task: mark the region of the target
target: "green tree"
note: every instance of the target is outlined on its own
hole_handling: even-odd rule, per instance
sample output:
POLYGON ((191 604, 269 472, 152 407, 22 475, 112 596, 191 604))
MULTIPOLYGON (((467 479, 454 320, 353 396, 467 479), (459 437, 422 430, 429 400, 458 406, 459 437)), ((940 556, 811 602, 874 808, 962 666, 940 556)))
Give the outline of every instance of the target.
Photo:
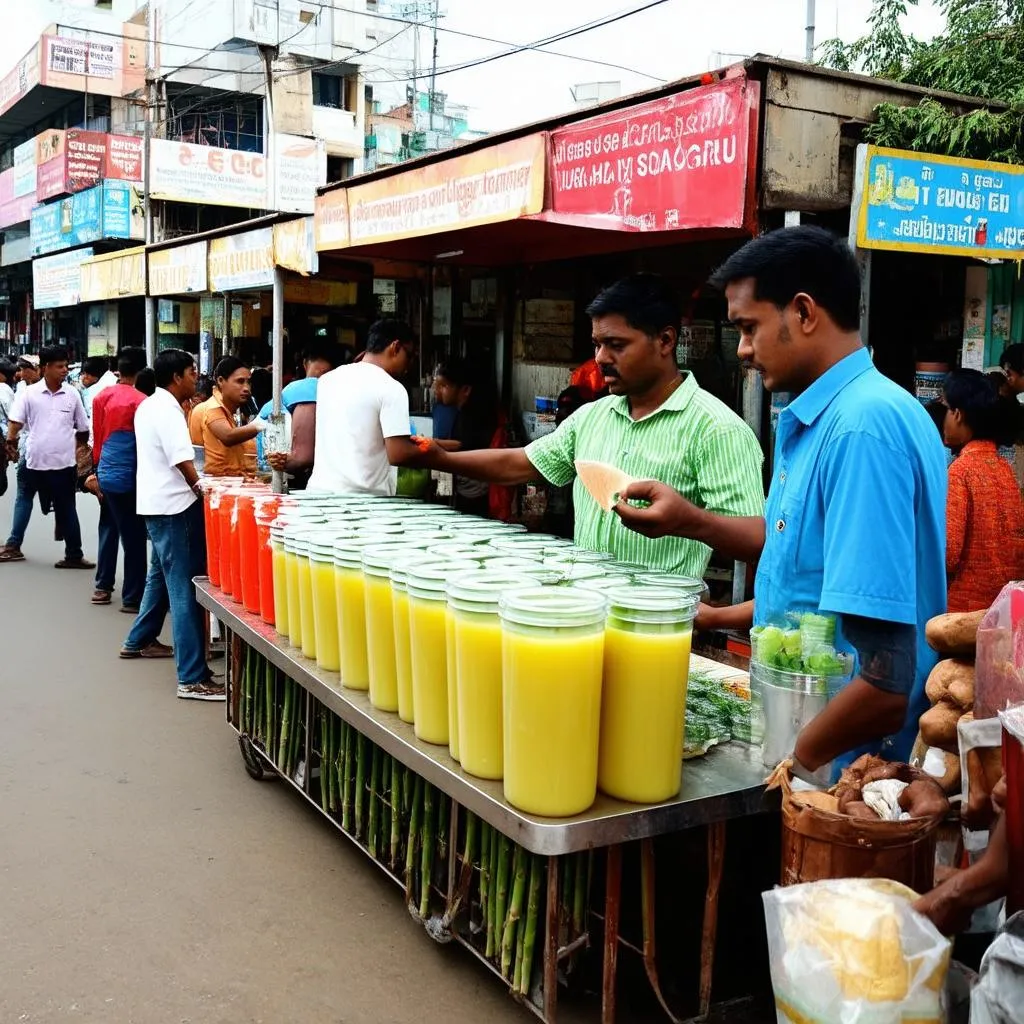
POLYGON ((834 38, 822 44, 822 62, 827 66, 921 86, 933 90, 974 96, 993 101, 994 110, 979 109, 963 113, 928 97, 915 107, 884 103, 876 109, 876 121, 865 130, 866 141, 883 146, 1005 162, 1024 163, 1024 0, 936 0, 945 17, 945 30, 929 41, 921 41, 903 30, 902 22, 909 6, 917 6, 917 0, 875 0, 865 36, 848 44, 834 38))

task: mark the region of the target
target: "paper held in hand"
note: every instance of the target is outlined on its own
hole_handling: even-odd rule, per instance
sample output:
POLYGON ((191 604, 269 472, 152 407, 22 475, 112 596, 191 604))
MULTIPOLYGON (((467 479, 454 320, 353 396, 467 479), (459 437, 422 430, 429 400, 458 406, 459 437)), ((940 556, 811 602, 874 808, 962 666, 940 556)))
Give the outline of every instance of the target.
POLYGON ((575 465, 576 471, 585 488, 604 511, 610 511, 617 502, 621 493, 637 480, 616 467, 603 462, 587 460, 576 460, 575 465))

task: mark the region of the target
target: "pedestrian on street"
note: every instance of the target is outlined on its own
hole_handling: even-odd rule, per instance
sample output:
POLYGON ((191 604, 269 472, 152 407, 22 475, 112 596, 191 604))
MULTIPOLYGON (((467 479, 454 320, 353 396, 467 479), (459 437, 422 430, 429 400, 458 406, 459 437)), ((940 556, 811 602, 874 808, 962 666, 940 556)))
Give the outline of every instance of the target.
POLYGON ((21 546, 31 515, 33 498, 37 495, 53 507, 57 530, 65 544, 65 557, 54 565, 58 568, 93 569, 96 565, 83 557, 80 526, 76 506, 77 482, 77 451, 88 441, 89 423, 79 393, 66 382, 68 371, 68 354, 62 347, 47 347, 40 352, 43 378, 17 394, 10 410, 6 453, 11 460, 19 457, 18 439, 24 427, 28 432, 23 461, 18 465, 18 489, 10 537, 0 553, 0 562, 23 561, 21 546))
POLYGON ((177 696, 182 699, 225 700, 224 686, 214 685, 205 657, 203 614, 195 598, 193 578, 206 573, 202 490, 193 459, 193 449, 182 406, 196 393, 196 367, 192 356, 181 349, 166 349, 157 356, 154 367, 157 390, 137 407, 134 421, 137 448, 136 509, 144 518, 153 550, 140 611, 119 654, 123 659, 175 657, 178 681, 177 696), (157 641, 170 610, 174 643, 173 651, 157 641))
POLYGON ((26 355, 19 358, 17 362, 17 382, 15 390, 18 394, 30 385, 39 381, 41 376, 41 370, 39 364, 39 355, 26 355))
POLYGON ((145 366, 146 356, 143 348, 125 348, 120 353, 118 363, 119 383, 97 394, 93 402, 93 456, 97 471, 85 481, 85 487, 100 499, 99 538, 95 587, 91 602, 96 605, 110 605, 114 586, 119 542, 124 554, 121 611, 135 615, 139 612, 146 579, 147 539, 145 524, 136 509, 136 483, 137 461, 134 425, 135 413, 146 397, 135 387, 138 374, 145 366))
POLYGON ((256 449, 255 438, 266 426, 265 422, 256 420, 245 425, 236 425, 236 414, 250 399, 250 369, 236 356, 225 356, 215 367, 216 388, 211 398, 192 409, 188 424, 192 443, 204 449, 204 474, 210 476, 250 476, 256 473, 256 449))
POLYGON ((93 407, 95 399, 99 394, 117 383, 117 377, 110 369, 109 362, 106 357, 97 356, 88 358, 83 362, 80 377, 82 400, 91 423, 93 415, 93 407))

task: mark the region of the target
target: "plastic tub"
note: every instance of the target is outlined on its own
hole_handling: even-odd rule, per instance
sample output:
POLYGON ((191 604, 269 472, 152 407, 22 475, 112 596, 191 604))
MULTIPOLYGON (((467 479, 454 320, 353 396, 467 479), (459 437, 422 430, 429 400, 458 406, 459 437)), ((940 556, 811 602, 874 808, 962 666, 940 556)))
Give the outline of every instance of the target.
POLYGON ((334 574, 338 625, 340 670, 342 685, 350 689, 369 690, 369 676, 366 628, 365 587, 361 564, 362 547, 378 542, 376 538, 368 537, 346 538, 334 543, 334 574))
POLYGON ((364 548, 362 556, 365 596, 367 653, 370 702, 380 710, 398 712, 398 687, 395 645, 394 613, 390 574, 396 558, 410 555, 419 549, 407 544, 378 543, 364 548))
POLYGON ((498 611, 501 595, 509 590, 535 588, 538 582, 523 570, 512 572, 486 570, 466 573, 447 583, 447 614, 450 627, 448 645, 449 665, 448 680, 449 732, 450 747, 453 740, 463 767, 469 774, 488 779, 502 779, 503 771, 502 634, 498 611))
POLYGON ((334 545, 339 538, 337 530, 310 535, 309 541, 309 562, 313 603, 313 626, 315 633, 315 655, 318 666, 328 671, 340 672, 339 624, 335 578, 334 545))
POLYGON ((256 518, 256 501, 259 495, 252 492, 243 492, 237 497, 236 506, 237 528, 240 552, 239 567, 239 587, 243 606, 246 611, 256 614, 260 614, 259 569, 259 545, 256 518))
POLYGON ((293 623, 292 643, 299 648, 304 656, 316 660, 316 635, 313 606, 312 582, 309 559, 310 532, 306 530, 293 537, 292 546, 295 559, 299 617, 299 635, 296 636, 293 623))
POLYGON ((448 667, 446 615, 447 606, 446 583, 457 575, 478 570, 480 564, 472 561, 440 560, 434 559, 411 566, 407 577, 414 718, 416 736, 428 743, 449 745, 448 667))
POLYGON ((502 627, 503 659, 504 795, 509 804, 529 813, 557 817, 583 813, 593 802, 596 795, 604 640, 607 600, 601 593, 561 588, 542 588, 505 593, 498 606, 502 627))
POLYGON ((427 549, 427 553, 436 558, 463 561, 480 561, 484 556, 484 552, 475 545, 465 544, 457 541, 449 542, 432 543, 427 549))
POLYGON ((698 602, 706 602, 710 592, 706 583, 701 579, 684 576, 659 570, 647 570, 634 575, 634 583, 650 586, 676 588, 696 598, 698 602))
POLYGON ((607 592, 609 610, 605 634, 598 786, 602 792, 619 799, 645 803, 661 802, 675 796, 680 789, 687 683, 696 599, 676 589, 629 585, 607 592))
POLYGON ((412 567, 424 561, 433 561, 425 551, 423 558, 412 558, 407 561, 403 559, 402 564, 393 567, 390 572, 394 624, 396 675, 398 687, 398 715, 404 721, 411 724, 415 722, 413 690, 408 587, 408 573, 412 567))

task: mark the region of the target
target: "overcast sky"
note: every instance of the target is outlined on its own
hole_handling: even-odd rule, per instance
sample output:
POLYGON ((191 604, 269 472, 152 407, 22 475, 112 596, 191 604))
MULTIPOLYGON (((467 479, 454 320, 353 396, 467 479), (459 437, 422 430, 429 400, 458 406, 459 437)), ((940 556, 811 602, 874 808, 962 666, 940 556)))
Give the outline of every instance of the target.
MULTIPOLYGON (((573 107, 572 86, 598 81, 620 82, 622 94, 637 91, 757 52, 799 59, 803 57, 806 0, 668 0, 651 10, 551 46, 570 58, 528 51, 438 78, 438 89, 447 91, 452 100, 471 107, 473 127, 493 131, 553 115, 573 107), (594 64, 595 59, 630 68, 626 71, 594 64)), ((442 26, 515 44, 526 43, 643 5, 644 0, 441 0, 442 26)), ((9 69, 26 51, 48 21, 74 17, 75 4, 91 5, 91 0, 0 0, 0 8, 17 8, 18 16, 4 18, 0 35, 0 69, 9 69)), ((849 40, 863 33, 872 0, 817 0, 817 41, 837 35, 849 40)), ((439 65, 442 69, 504 51, 504 45, 467 39, 442 31, 439 36, 439 65)), ((907 26, 917 35, 928 37, 942 26, 932 0, 924 0, 908 15, 907 26)), ((421 57, 428 64, 432 45, 427 30, 421 30, 421 57)), ((363 0, 324 0, 339 7, 363 8, 363 0)), ((371 80, 381 72, 366 68, 371 80)))
MULTIPOLYGON (((620 81, 623 94, 656 86, 660 80, 676 79, 756 52, 803 59, 807 0, 669 0, 657 7, 550 47, 583 60, 526 52, 439 77, 437 88, 447 90, 452 100, 470 105, 473 127, 493 131, 559 113, 573 106, 572 86, 595 81, 620 81), (634 70, 624 71, 587 62, 596 58, 634 70)), ((515 43, 530 42, 610 15, 642 6, 644 0, 523 0, 513 3, 485 0, 440 0, 446 15, 440 25, 515 43)), ((816 0, 817 40, 838 36, 848 40, 863 34, 871 0, 816 0)), ((439 37, 439 66, 460 64, 501 51, 503 47, 443 33, 439 37)), ((929 37, 941 28, 942 20, 931 0, 920 0, 920 7, 909 14, 906 26, 918 36, 929 37)), ((429 53, 427 31, 422 34, 424 56, 429 53)))

